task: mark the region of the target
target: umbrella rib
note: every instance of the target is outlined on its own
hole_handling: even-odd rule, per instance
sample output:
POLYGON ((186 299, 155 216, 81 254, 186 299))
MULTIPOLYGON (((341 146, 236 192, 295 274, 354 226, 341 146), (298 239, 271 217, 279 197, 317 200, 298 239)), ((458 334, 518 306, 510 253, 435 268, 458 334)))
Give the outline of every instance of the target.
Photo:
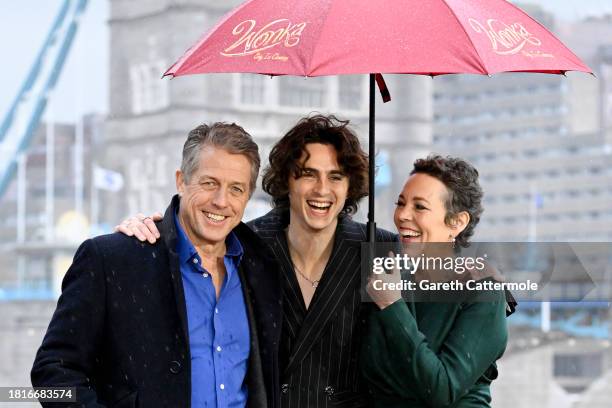
MULTIPOLYGON (((323 30, 328 19, 330 14, 330 11, 334 3, 335 3, 334 0, 331 0, 329 8, 322 25, 321 24, 321 29, 317 38, 317 40, 314 44, 312 52, 309 59, 309 64, 312 64, 314 54, 315 54, 318 44, 323 32, 323 30)), ((306 76, 310 76, 309 73, 312 72, 311 66, 309 65, 306 70, 306 76)))
POLYGON ((440 0, 450 11, 470 42, 478 57, 479 62, 483 71, 483 74, 488 75, 490 71, 486 67, 485 63, 480 54, 478 49, 475 45, 472 39, 467 32, 464 26, 460 21, 455 12, 449 4, 444 0, 440 0))

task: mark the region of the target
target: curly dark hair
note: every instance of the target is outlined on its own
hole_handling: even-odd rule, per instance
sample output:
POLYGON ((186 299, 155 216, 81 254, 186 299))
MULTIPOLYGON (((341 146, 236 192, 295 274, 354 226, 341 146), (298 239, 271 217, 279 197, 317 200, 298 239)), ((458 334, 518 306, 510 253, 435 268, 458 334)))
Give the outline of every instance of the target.
POLYGON ((358 137, 348 126, 350 121, 339 119, 333 115, 325 115, 317 114, 301 118, 273 147, 269 156, 269 165, 264 169, 262 179, 262 187, 264 191, 271 195, 274 208, 289 208, 289 175, 300 178, 301 172, 301 165, 300 160, 307 144, 318 143, 333 146, 336 150, 338 163, 341 169, 349 178, 349 187, 346 201, 340 215, 354 214, 358 208, 358 201, 368 195, 368 155, 362 150, 358 137))
POLYGON ((468 225, 456 238, 455 244, 459 247, 468 247, 470 238, 473 234, 483 212, 482 200, 484 194, 478 180, 479 173, 471 164, 464 160, 455 157, 435 155, 431 155, 423 159, 419 159, 414 162, 414 167, 410 174, 421 173, 434 177, 444 184, 448 192, 445 204, 446 213, 445 218, 445 224, 450 225, 458 213, 464 211, 468 213, 470 217, 468 225))

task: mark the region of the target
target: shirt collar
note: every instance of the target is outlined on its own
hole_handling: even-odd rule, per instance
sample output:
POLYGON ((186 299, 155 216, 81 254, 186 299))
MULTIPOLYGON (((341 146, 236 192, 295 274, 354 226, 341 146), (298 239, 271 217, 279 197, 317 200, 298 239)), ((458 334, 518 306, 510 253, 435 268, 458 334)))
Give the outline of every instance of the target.
MULTIPOLYGON (((178 205, 177 210, 174 214, 174 220, 177 232, 177 247, 176 249, 181 263, 189 263, 195 255, 200 262, 199 256, 195 248, 186 234, 180 223, 178 215, 178 205)), ((231 231, 225 240, 226 246, 226 250, 225 257, 231 257, 237 262, 236 265, 241 261, 244 251, 243 247, 235 233, 231 231)))

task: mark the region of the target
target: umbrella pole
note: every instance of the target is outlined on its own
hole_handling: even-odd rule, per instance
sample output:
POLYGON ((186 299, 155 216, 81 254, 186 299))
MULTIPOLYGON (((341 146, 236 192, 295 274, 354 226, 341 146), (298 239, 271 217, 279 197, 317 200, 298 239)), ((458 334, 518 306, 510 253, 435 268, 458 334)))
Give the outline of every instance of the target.
POLYGON ((369 156, 369 183, 368 206, 367 236, 369 244, 376 241, 376 237, 375 210, 375 129, 375 74, 370 74, 369 77, 369 156))

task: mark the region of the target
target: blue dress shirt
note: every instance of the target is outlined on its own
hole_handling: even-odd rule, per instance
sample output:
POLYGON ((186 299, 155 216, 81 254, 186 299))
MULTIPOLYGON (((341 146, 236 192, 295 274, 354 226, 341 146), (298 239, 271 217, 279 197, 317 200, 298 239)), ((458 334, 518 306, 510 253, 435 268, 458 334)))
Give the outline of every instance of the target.
POLYGON ((245 408, 247 396, 245 378, 250 347, 250 335, 245 303, 238 270, 243 252, 242 246, 234 233, 230 233, 226 239, 226 252, 224 259, 226 275, 217 301, 211 275, 203 268, 201 259, 180 224, 177 213, 174 215, 178 238, 177 247, 186 302, 191 360, 191 407, 196 408, 245 408))

